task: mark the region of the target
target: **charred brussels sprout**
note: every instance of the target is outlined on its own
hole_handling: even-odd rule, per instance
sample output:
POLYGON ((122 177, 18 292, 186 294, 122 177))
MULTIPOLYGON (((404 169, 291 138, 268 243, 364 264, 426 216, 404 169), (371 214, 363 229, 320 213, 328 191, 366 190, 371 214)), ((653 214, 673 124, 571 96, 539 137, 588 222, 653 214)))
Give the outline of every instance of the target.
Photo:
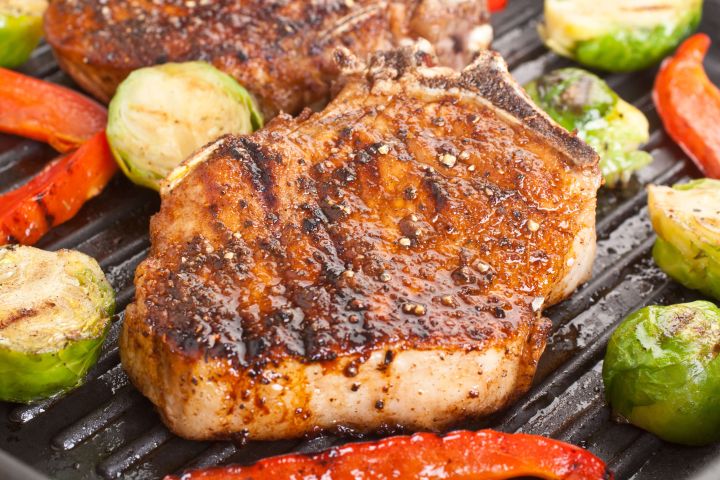
POLYGON ((534 102, 559 124, 570 131, 577 131, 578 136, 596 150, 600 157, 600 167, 607 187, 612 187, 628 181, 633 172, 647 165, 652 159, 648 152, 637 150, 639 146, 647 142, 649 138, 649 128, 648 121, 640 111, 620 98, 601 78, 581 69, 567 68, 554 71, 532 82, 525 87, 534 102))
POLYGON ((720 328, 720 309, 708 301, 697 301, 691 303, 668 306, 649 306, 628 316, 611 336, 603 367, 603 377, 607 399, 615 414, 667 441, 690 445, 703 445, 720 440, 720 328))
POLYGON ((607 0, 603 1, 585 0, 545 0, 545 20, 539 31, 547 46, 558 54, 574 59, 585 66, 611 71, 631 71, 649 67, 658 62, 673 50, 680 42, 697 28, 702 14, 702 0, 607 0))
POLYGON ((15 68, 26 62, 34 49, 38 44, 42 35, 42 17, 48 4, 47 0, 0 0, 0 67, 15 68))
POLYGON ((47 398, 77 386, 87 371, 96 361, 114 310, 114 293, 95 260, 78 252, 63 250, 56 252, 48 252, 29 247, 0 247, 0 401, 27 402, 47 398))
POLYGON ((653 250, 653 255, 657 265, 671 277, 688 288, 699 290, 707 295, 720 299, 720 180, 702 179, 672 187, 648 186, 648 201, 650 218, 658 237, 653 250))
POLYGON ((230 76, 203 62, 172 63, 135 70, 120 86, 109 106, 109 115, 107 135, 113 154, 125 174, 135 183, 158 190, 161 183, 170 172, 198 148, 224 134, 247 134, 262 126, 263 119, 250 94, 230 76))

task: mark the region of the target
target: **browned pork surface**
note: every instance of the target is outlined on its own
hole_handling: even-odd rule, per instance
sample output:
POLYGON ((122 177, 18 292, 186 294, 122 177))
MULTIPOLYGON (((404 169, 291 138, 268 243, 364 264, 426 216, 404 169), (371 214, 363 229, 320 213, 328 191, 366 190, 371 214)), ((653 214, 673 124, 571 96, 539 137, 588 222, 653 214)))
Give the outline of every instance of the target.
POLYGON ((200 60, 209 62, 233 76, 257 97, 265 115, 269 118, 281 111, 296 113, 306 106, 327 102, 331 83, 339 73, 331 54, 337 46, 347 47, 363 58, 370 53, 398 45, 405 40, 423 37, 434 43, 445 63, 462 67, 477 49, 485 47, 491 36, 485 0, 212 0, 138 0, 116 1, 90 0, 52 0, 45 18, 46 39, 54 50, 61 66, 85 89, 101 100, 108 102, 118 85, 133 69, 161 63, 200 60))
POLYGON ((223 438, 244 434, 256 440, 295 437, 319 429, 346 427, 366 432, 397 425, 413 429, 440 429, 462 419, 496 412, 528 389, 544 345, 548 322, 539 315, 542 307, 563 299, 589 274, 595 247, 595 203, 600 180, 595 152, 537 110, 510 77, 500 56, 485 52, 461 73, 430 65, 432 56, 416 48, 378 53, 366 68, 343 51, 336 58, 346 69, 344 87, 323 112, 292 118, 282 115, 251 137, 222 137, 186 161, 184 179, 176 174, 163 189, 161 210, 151 221, 151 254, 136 270, 136 301, 128 308, 121 338, 122 361, 132 380, 158 407, 169 427, 182 436, 199 439, 223 438))

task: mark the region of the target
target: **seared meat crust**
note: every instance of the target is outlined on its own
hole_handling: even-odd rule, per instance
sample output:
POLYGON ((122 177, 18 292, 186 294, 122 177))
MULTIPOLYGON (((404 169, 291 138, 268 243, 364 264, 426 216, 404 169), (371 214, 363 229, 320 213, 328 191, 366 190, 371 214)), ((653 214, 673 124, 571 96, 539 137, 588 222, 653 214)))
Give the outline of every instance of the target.
POLYGON ((281 116, 250 137, 223 137, 185 162, 186 177, 169 181, 163 190, 161 211, 151 221, 152 252, 136 271, 136 300, 128 308, 121 338, 122 361, 133 382, 156 404, 171 429, 184 437, 206 439, 244 434, 257 440, 300 436, 317 428, 349 427, 367 433, 391 424, 414 429, 440 429, 469 416, 485 415, 501 408, 528 389, 544 344, 548 324, 538 310, 563 298, 587 276, 594 252, 595 198, 600 179, 595 152, 540 113, 510 77, 500 56, 486 52, 460 74, 445 68, 431 68, 432 56, 417 48, 377 53, 367 68, 343 50, 336 59, 347 71, 342 90, 324 111, 295 118, 281 116))
POLYGON ((269 118, 281 111, 297 114, 303 107, 326 103, 332 80, 339 74, 331 54, 336 47, 346 46, 363 58, 369 53, 398 45, 401 41, 423 36, 439 47, 442 60, 463 67, 491 31, 473 29, 481 25, 489 29, 486 0, 393 0, 222 0, 189 2, 185 0, 133 0, 108 2, 97 0, 54 0, 45 15, 46 40, 53 48, 60 64, 83 88, 102 101, 109 102, 118 84, 134 69, 155 64, 196 60, 207 61, 233 76, 258 98, 264 114, 269 118))

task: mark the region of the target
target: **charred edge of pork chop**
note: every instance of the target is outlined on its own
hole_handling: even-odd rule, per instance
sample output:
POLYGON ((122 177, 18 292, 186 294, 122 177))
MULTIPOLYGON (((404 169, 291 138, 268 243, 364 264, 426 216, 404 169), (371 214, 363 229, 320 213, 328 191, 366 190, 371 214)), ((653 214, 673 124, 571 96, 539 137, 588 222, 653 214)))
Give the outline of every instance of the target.
POLYGON ((45 36, 54 51, 60 66, 85 90, 100 100, 108 103, 119 84, 133 70, 150 65, 193 60, 207 61, 232 75, 260 100, 261 108, 268 118, 283 110, 294 114, 303 107, 326 103, 330 85, 337 72, 329 58, 335 47, 345 45, 363 56, 377 50, 396 46, 404 41, 426 36, 435 44, 446 64, 460 67, 469 61, 478 49, 487 47, 492 36, 487 7, 484 1, 470 0, 447 2, 439 0, 302 2, 274 2, 248 1, 238 7, 239 2, 223 1, 205 3, 168 0, 150 5, 146 2, 118 2, 106 4, 97 0, 54 0, 45 14, 45 36))
POLYGON ((575 135, 570 133, 554 121, 532 101, 525 91, 512 77, 503 58, 499 53, 487 50, 478 52, 474 61, 459 73, 451 68, 439 66, 431 45, 421 40, 408 47, 380 52, 372 56, 367 66, 348 50, 340 48, 335 51, 335 61, 342 67, 346 78, 339 78, 340 86, 363 74, 372 85, 384 81, 396 81, 411 73, 421 86, 446 92, 465 93, 473 94, 510 115, 518 122, 533 130, 547 140, 569 160, 579 167, 589 167, 588 174, 597 175, 599 158, 596 152, 588 145, 575 135))
POLYGON ((508 314, 518 327, 509 335, 490 338, 482 347, 463 349, 449 343, 445 346, 436 343, 425 348, 406 348, 396 343, 361 354, 352 354, 330 361, 309 363, 293 357, 273 362, 262 369, 235 369, 227 359, 209 357, 203 360, 188 358, 143 320, 146 314, 141 293, 137 302, 129 307, 120 341, 123 366, 133 382, 157 407, 165 422, 173 432, 185 438, 200 440, 236 438, 258 440, 294 438, 324 431, 370 433, 392 430, 442 430, 468 419, 476 419, 500 410, 522 395, 530 387, 539 358, 544 349, 550 322, 520 308, 508 314))

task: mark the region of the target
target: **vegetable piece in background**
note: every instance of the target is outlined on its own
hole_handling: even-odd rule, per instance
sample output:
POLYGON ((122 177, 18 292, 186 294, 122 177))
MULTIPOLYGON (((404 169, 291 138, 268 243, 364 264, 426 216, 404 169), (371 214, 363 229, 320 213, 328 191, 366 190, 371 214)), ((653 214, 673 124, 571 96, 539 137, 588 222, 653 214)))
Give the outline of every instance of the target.
POLYGON ((79 252, 64 250, 49 252, 22 246, 0 247, 0 401, 29 402, 53 396, 79 385, 89 368, 95 363, 109 327, 115 304, 114 292, 95 260, 79 252))
POLYGON ((23 186, 0 196, 0 245, 13 242, 28 244, 34 243, 51 228, 72 218, 87 200, 99 194, 118 169, 110 152, 104 132, 99 132, 77 150, 55 160, 23 186))
POLYGON ((655 64, 671 52, 680 42, 697 28, 702 14, 702 0, 545 0, 545 21, 540 27, 540 34, 547 46, 560 55, 571 58, 588 67, 612 71, 632 71, 649 67, 655 64))
POLYGON ((660 186, 648 186, 649 213, 654 228, 658 235, 653 251, 655 262, 671 277, 688 288, 695 289, 720 300, 720 225, 720 180, 700 179, 672 187, 660 186))
POLYGON ((714 178, 720 178, 720 101, 720 90, 710 81, 703 67, 703 61, 711 42, 706 34, 697 34, 685 41, 677 51, 675 55, 664 62, 656 79, 653 94, 654 101, 666 129, 669 134, 691 158, 705 175, 714 178))
POLYGON ((0 0, 0 67, 16 68, 26 62, 42 37, 43 29, 43 15, 48 5, 47 0, 0 0))
POLYGON ((603 377, 607 399, 615 414, 667 441, 690 445, 704 445, 720 440, 720 358, 718 348, 720 344, 720 309, 705 300, 668 306, 648 306, 628 316, 611 336, 603 367, 603 377))
POLYGON ((168 174, 198 148, 224 134, 247 134, 262 126, 263 122, 260 112, 250 94, 230 76, 203 62, 182 62, 144 68, 134 71, 119 87, 109 106, 108 140, 116 160, 126 175, 135 183, 157 190, 168 174))
POLYGON ((503 10, 507 5, 507 0, 488 0, 488 7, 491 13, 492 12, 497 12, 503 10))
POLYGON ((104 107, 78 93, 60 86, 0 68, 0 132, 24 136, 48 143, 60 152, 75 151, 55 160, 26 184, 12 191, 0 195, 0 245, 11 242, 33 244, 51 228, 68 220, 74 216, 86 200, 100 193, 117 169, 108 146, 104 131, 107 115, 104 107))
MULTIPOLYGON (((428 478, 494 480, 522 477, 535 477, 550 480, 600 480, 613 478, 601 460, 582 448, 543 437, 525 434, 510 434, 487 430, 474 432, 464 431, 453 432, 442 437, 431 433, 419 433, 412 436, 396 436, 373 442, 357 443, 338 447, 316 454, 290 454, 262 460, 253 465, 222 467, 188 473, 180 477, 185 480, 227 480, 253 478, 293 478, 300 471, 303 478, 331 478, 335 480, 402 478, 428 478)), ((167 480, 179 477, 166 477, 167 480)))
POLYGON ((22 136, 47 143, 60 152, 65 152, 77 148, 96 133, 104 129, 107 121, 106 109, 94 101, 76 92, 62 86, 0 68, 0 132, 22 136))
POLYGON ((528 93, 536 104, 558 123, 569 131, 577 131, 578 136, 589 144, 600 156, 600 167, 607 187, 613 187, 620 183, 626 183, 632 174, 652 161, 650 154, 637 149, 649 140, 649 124, 644 115, 636 108, 623 100, 601 79, 592 73, 576 68, 566 68, 553 71, 525 86, 528 93))

